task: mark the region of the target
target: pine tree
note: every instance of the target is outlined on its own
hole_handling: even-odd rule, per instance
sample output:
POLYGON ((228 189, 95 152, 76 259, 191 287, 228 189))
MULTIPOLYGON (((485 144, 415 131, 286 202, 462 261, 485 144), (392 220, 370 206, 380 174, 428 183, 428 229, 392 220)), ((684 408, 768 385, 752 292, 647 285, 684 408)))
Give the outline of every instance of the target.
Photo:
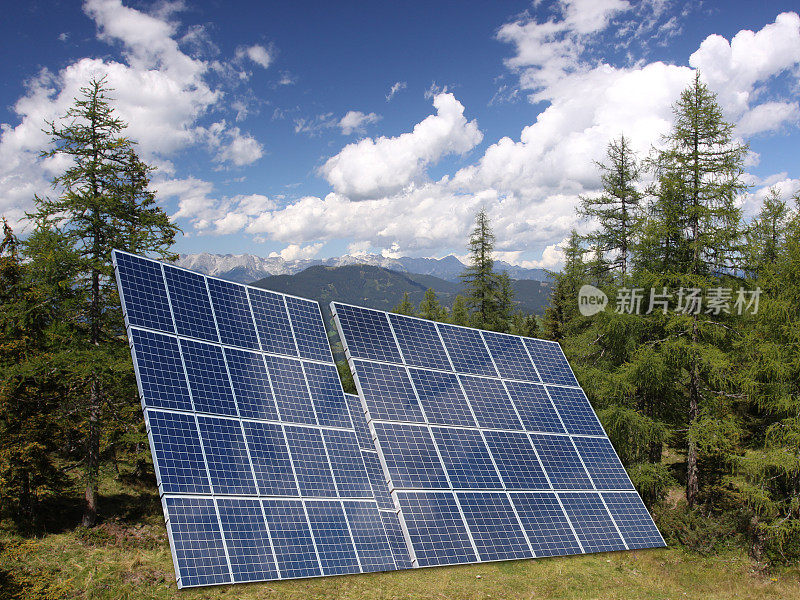
MULTIPOLYGON (((69 284, 80 297, 72 313, 63 317, 79 324, 79 334, 73 341, 76 360, 72 375, 75 379, 73 402, 85 419, 84 462, 86 488, 83 524, 90 527, 97 522, 98 482, 105 414, 114 414, 109 403, 120 396, 109 393, 124 380, 133 385, 132 370, 127 345, 121 340, 124 333, 111 260, 111 250, 115 248, 138 253, 153 252, 163 257, 172 258, 168 250, 179 230, 155 203, 152 193, 147 190, 150 168, 138 159, 131 141, 121 135, 127 125, 114 115, 105 79, 91 81, 58 124, 51 122, 46 129, 54 147, 43 153, 44 157, 67 157, 72 163, 52 183, 59 193, 56 199, 35 197, 36 211, 28 217, 36 224, 39 235, 33 235, 26 245, 26 253, 39 269, 48 269, 54 258, 47 250, 46 239, 55 235, 73 261, 69 284)), ((124 394, 127 403, 136 395, 124 394)))
POLYGON ((499 284, 498 277, 494 270, 493 250, 495 241, 485 209, 481 209, 476 218, 476 225, 470 237, 468 246, 470 253, 470 259, 469 264, 461 276, 462 282, 467 295, 466 300, 469 307, 474 310, 472 314, 473 325, 479 328, 490 327, 495 321, 498 309, 497 299, 499 284))
POLYGON ((418 311, 418 315, 422 318, 434 321, 442 321, 444 316, 444 310, 437 297, 433 288, 428 288, 423 299, 420 303, 418 311))
POLYGON ((393 313, 410 316, 415 316, 415 311, 414 306, 411 302, 409 292, 405 292, 401 301, 401 302, 392 309, 393 313))
POLYGON ((580 212, 581 216, 598 219, 600 229, 591 235, 591 241, 596 243, 600 253, 615 255, 612 267, 618 269, 623 280, 629 268, 629 254, 633 244, 634 228, 637 221, 640 203, 642 195, 636 187, 640 174, 639 162, 628 138, 621 134, 619 139, 612 140, 607 147, 607 163, 596 163, 600 169, 603 186, 603 194, 598 197, 582 197, 580 212))

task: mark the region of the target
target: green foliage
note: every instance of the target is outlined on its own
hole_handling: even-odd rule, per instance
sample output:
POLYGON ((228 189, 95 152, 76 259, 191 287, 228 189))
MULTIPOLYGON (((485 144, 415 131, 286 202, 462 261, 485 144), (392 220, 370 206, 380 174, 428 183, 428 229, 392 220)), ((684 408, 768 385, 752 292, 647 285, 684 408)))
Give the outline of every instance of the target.
POLYGON ((466 299, 460 294, 455 297, 451 313, 450 319, 453 324, 464 326, 468 326, 470 322, 470 317, 466 299))
POLYGON ((410 316, 415 316, 415 310, 413 305, 410 300, 409 293, 405 291, 402 301, 392 309, 392 312, 399 314, 410 316))
POLYGON ((498 314, 498 297, 499 283, 498 276, 494 271, 493 251, 495 240, 485 208, 481 210, 476 217, 476 225, 470 237, 468 245, 470 256, 469 264, 461 276, 467 295, 466 299, 468 307, 474 311, 471 318, 472 325, 479 328, 491 328, 496 322, 498 314))
POLYGON ((439 301, 433 288, 428 288, 423 299, 418 308, 417 315, 422 318, 434 321, 441 321, 445 320, 446 312, 439 302, 439 301))
POLYGON ((355 385, 353 376, 348 364, 347 361, 338 361, 336 364, 343 390, 347 393, 356 395, 358 392, 355 385))

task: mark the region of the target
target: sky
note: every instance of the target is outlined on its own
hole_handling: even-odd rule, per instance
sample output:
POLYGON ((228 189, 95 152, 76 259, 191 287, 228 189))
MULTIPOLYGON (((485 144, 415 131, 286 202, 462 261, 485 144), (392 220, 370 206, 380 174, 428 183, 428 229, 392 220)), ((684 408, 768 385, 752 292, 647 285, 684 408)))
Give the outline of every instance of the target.
POLYGON ((462 255, 477 212, 485 207, 496 235, 496 257, 521 266, 557 268, 562 260, 561 248, 572 227, 585 232, 593 226, 574 211, 580 196, 598 194, 601 184, 596 161, 603 161, 608 142, 624 133, 642 160, 659 147, 673 120, 672 106, 698 69, 742 141, 750 145, 744 177, 750 188, 740 200, 746 217, 756 213, 770 186, 787 199, 800 190, 800 22, 797 0, 707 0, 683 3, 669 0, 624 0, 360 2, 308 2, 92 0, 28 0, 0 20, 0 214, 22 232, 35 195, 58 195, 49 182, 67 165, 62 157, 39 158, 50 142, 43 130, 46 121, 59 120, 90 79, 106 76, 117 114, 130 125, 125 131, 144 160, 156 167, 151 184, 160 205, 184 231, 174 248, 180 252, 246 253, 294 259, 377 252, 389 257, 462 255))

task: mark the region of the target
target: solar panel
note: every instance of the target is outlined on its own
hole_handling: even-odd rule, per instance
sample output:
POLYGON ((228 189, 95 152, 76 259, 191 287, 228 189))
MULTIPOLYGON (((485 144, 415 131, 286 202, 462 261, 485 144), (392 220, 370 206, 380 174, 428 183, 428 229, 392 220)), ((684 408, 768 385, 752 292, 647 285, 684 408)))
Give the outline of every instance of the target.
POLYGON ((407 548, 404 556, 399 543, 406 543, 359 397, 346 398, 338 378, 319 306, 315 302, 223 281, 136 256, 114 252, 118 284, 179 587, 375 571, 411 566, 407 548))
POLYGON ((589 402, 578 384, 558 344, 384 313, 333 302, 331 307, 362 401, 363 416, 378 453, 379 463, 389 484, 389 493, 414 567, 625 549, 628 534, 635 545, 663 546, 663 542, 623 468, 589 402))

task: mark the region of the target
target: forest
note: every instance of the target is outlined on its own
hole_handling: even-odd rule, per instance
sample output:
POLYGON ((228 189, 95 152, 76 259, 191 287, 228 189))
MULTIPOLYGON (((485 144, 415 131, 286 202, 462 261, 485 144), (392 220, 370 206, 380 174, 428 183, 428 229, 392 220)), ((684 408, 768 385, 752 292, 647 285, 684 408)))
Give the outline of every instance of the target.
MULTIPOLYGON (((564 249, 565 268, 552 274, 555 288, 544 316, 519 313, 507 274, 496 272, 491 254, 495 243, 487 210, 480 211, 468 243, 471 261, 462 278, 466 292, 447 311, 431 289, 418 307, 405 298, 395 312, 560 342, 624 464, 668 543, 701 557, 738 550, 766 574, 798 567, 800 554, 800 212, 772 189, 755 217, 745 220, 741 204, 748 187, 743 179, 747 147, 737 141, 716 100, 699 75, 675 102, 673 128, 648 156, 636 156, 623 133, 609 143, 605 160, 599 164, 604 193, 581 198, 582 232, 573 231, 564 249), (581 314, 579 296, 588 284, 609 299, 607 308, 592 315, 581 314)), ((88 545, 120 541, 147 549, 166 545, 162 521, 156 542, 142 532, 159 518, 156 485, 110 256, 113 248, 167 260, 176 258, 171 249, 180 232, 157 202, 148 182, 152 168, 140 159, 114 112, 109 88, 103 80, 90 82, 61 122, 47 124, 52 144, 46 155, 66 159, 69 167, 54 179, 55 197, 36 197, 30 232, 19 238, 5 221, 0 254, 0 588, 9 590, 9 598, 70 596, 53 575, 49 581, 21 558, 29 545, 69 530, 88 545)), ((352 385, 345 363, 339 366, 345 386, 352 385)))

